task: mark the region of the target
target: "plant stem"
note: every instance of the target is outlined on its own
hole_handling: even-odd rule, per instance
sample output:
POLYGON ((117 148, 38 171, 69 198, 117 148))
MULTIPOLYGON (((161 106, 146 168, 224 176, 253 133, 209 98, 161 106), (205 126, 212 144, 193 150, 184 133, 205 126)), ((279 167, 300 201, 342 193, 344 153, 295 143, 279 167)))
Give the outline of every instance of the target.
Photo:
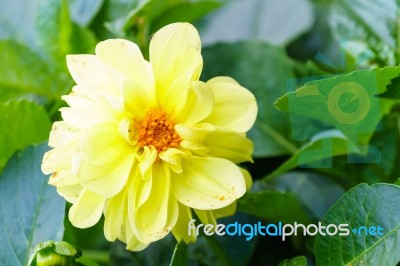
POLYGON ((259 128, 272 138, 279 144, 288 151, 292 154, 294 154, 298 149, 298 148, 286 139, 279 133, 276 131, 266 123, 264 121, 258 120, 256 124, 259 128))

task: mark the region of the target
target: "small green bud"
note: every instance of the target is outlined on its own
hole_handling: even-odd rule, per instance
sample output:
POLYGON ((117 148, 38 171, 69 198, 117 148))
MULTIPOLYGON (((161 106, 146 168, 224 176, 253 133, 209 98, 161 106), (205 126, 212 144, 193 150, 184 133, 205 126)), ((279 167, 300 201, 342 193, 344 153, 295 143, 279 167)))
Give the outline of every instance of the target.
POLYGON ((66 242, 62 241, 58 242, 52 241, 44 241, 35 246, 33 253, 30 257, 28 264, 28 266, 71 266, 75 265, 75 259, 81 256, 81 251, 72 245, 66 242))

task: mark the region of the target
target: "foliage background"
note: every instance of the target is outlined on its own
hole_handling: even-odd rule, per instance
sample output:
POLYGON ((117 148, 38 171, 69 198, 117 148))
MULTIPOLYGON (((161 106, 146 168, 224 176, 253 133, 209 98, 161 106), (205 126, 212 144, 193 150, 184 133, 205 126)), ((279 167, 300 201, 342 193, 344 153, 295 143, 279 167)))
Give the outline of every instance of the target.
POLYGON ((255 164, 246 164, 255 181, 251 192, 239 201, 237 214, 219 222, 264 223, 281 221, 285 223, 349 223, 352 227, 381 224, 385 229, 385 236, 313 237, 296 236, 284 241, 277 237, 257 237, 247 242, 244 237, 200 237, 196 244, 179 247, 171 264, 176 265, 337 265, 394 265, 400 261, 399 219, 400 193, 395 183, 400 172, 398 119, 400 38, 399 1, 393 0, 235 0, 16 0, 12 1, 0 0, 0 172, 0 265, 25 265, 34 246, 42 240, 64 240, 82 249, 85 256, 101 265, 169 265, 176 244, 171 236, 138 253, 127 252, 122 243, 109 243, 104 239, 101 222, 92 228, 81 230, 72 227, 65 215, 69 207, 56 193, 40 170, 41 159, 47 148, 46 141, 53 121, 61 120, 58 109, 66 104, 59 97, 69 92, 73 84, 66 68, 65 55, 73 53, 93 53, 96 42, 109 38, 125 38, 137 42, 145 55, 152 34, 166 24, 177 21, 190 21, 199 29, 203 44, 204 68, 201 80, 220 75, 232 76, 255 94, 259 108, 258 120, 249 135, 255 144, 255 164), (347 82, 356 82, 367 92, 367 101, 355 93, 344 93, 337 102, 344 113, 352 113, 368 103, 368 114, 360 123, 339 123, 327 107, 327 100, 334 87, 347 82), (316 86, 321 93, 315 97, 296 97, 308 93, 316 86))

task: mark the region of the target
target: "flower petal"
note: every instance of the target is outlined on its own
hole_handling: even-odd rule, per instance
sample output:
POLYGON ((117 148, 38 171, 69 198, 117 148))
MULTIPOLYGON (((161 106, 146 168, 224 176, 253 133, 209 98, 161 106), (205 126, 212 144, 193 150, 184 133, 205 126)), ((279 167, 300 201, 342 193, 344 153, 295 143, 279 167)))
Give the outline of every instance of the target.
POLYGON ((222 208, 230 204, 243 195, 247 189, 243 175, 237 166, 228 160, 217 158, 208 157, 204 158, 194 157, 182 159, 183 172, 180 174, 172 173, 172 191, 177 200, 186 206, 201 210, 208 210, 222 208))
POLYGON ((58 186, 57 189, 58 194, 59 194, 66 199, 65 200, 73 204, 74 204, 78 201, 79 197, 80 196, 83 189, 83 187, 78 183, 79 184, 60 186, 58 186))
POLYGON ((168 167, 164 166, 162 162, 158 162, 153 165, 152 186, 148 199, 142 204, 135 209, 134 217, 138 231, 138 239, 142 242, 147 242, 159 240, 168 234, 172 229, 175 224, 178 217, 178 207, 176 199, 170 196, 170 171, 168 167))
POLYGON ((179 112, 185 102, 188 89, 191 81, 199 79, 202 67, 201 47, 200 38, 196 29, 190 23, 173 23, 164 27, 155 33, 150 43, 150 61, 153 68, 156 84, 156 95, 162 105, 167 109, 175 105, 171 104, 176 102, 175 109, 179 112))
POLYGON ((247 161, 253 161, 251 156, 254 148, 251 140, 247 138, 244 134, 228 130, 218 129, 215 131, 209 132, 204 139, 202 143, 208 150, 208 155, 214 157, 218 157, 227 159, 235 163, 239 163, 247 161))
POLYGON ((105 201, 105 198, 98 195, 88 190, 83 190, 78 199, 76 203, 70 208, 69 213, 69 219, 74 226, 80 228, 87 228, 92 226, 98 222, 102 214, 103 209, 105 201))
POLYGON ((106 98, 110 98, 119 99, 122 91, 122 83, 125 78, 120 72, 110 66, 103 63, 100 58, 94 55, 88 55, 67 55, 67 65, 71 75, 80 88, 88 91, 87 95, 94 99, 100 95, 106 96, 106 98))
POLYGON ((96 55, 105 63, 109 64, 122 73, 131 81, 135 83, 139 86, 146 89, 150 92, 154 92, 154 83, 152 71, 150 63, 144 59, 139 47, 134 43, 127 40, 119 39, 111 39, 100 42, 96 47, 96 55))
POLYGON ((126 189, 124 189, 115 196, 105 202, 104 213, 105 220, 104 221, 104 232, 105 236, 108 241, 115 241, 119 237, 125 234, 125 224, 127 208, 126 206, 127 204, 126 202, 127 198, 126 189))
POLYGON ((233 79, 225 77, 217 77, 210 80, 206 84, 210 87, 214 94, 215 98, 215 105, 213 110, 209 117, 203 121, 206 122, 240 132, 246 132, 251 128, 255 121, 258 109, 254 95, 251 92, 237 84, 233 79))
POLYGON ((119 134, 117 125, 111 123, 109 124, 104 124, 94 127, 82 138, 78 148, 79 152, 73 156, 78 162, 78 164, 76 176, 85 187, 102 196, 108 198, 114 196, 119 193, 126 184, 129 175, 134 162, 135 155, 132 151, 133 147, 126 143, 124 139, 119 134))
POLYGON ((185 106, 181 112, 178 115, 177 119, 178 123, 189 125, 193 125, 199 122, 208 116, 212 111, 214 104, 214 97, 213 93, 205 83, 201 82, 192 82, 189 90, 188 95, 185 106))
POLYGON ((183 239, 186 243, 192 243, 196 242, 197 237, 196 235, 196 231, 194 227, 190 228, 188 227, 189 223, 193 218, 192 214, 192 210, 186 206, 180 203, 178 203, 179 207, 179 216, 177 222, 172 230, 172 233, 177 241, 179 242, 183 239))

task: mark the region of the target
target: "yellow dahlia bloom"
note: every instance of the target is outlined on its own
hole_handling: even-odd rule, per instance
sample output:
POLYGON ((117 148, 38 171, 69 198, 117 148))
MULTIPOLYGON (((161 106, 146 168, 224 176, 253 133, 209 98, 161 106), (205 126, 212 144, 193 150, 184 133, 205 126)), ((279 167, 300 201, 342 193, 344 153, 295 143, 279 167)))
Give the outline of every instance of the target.
POLYGON ((58 193, 73 204, 69 212, 69 218, 74 227, 85 228, 94 225, 104 213, 105 220, 104 231, 109 242, 118 239, 125 242, 129 250, 141 250, 151 243, 164 237, 171 231, 178 240, 194 241, 196 236, 188 234, 188 225, 193 209, 204 223, 215 223, 215 218, 234 212, 236 200, 244 194, 251 181, 247 172, 235 164, 251 160, 253 144, 245 135, 255 121, 257 108, 254 96, 229 77, 217 77, 205 82, 198 81, 202 67, 201 45, 199 36, 195 28, 187 23, 176 23, 164 27, 154 34, 150 44, 150 61, 144 59, 137 45, 126 40, 116 39, 100 42, 96 47, 95 55, 67 55, 68 68, 76 84, 69 95, 62 97, 70 106, 60 109, 64 121, 54 122, 48 143, 53 149, 45 154, 42 166, 43 173, 51 174, 49 183, 57 187, 58 193))

